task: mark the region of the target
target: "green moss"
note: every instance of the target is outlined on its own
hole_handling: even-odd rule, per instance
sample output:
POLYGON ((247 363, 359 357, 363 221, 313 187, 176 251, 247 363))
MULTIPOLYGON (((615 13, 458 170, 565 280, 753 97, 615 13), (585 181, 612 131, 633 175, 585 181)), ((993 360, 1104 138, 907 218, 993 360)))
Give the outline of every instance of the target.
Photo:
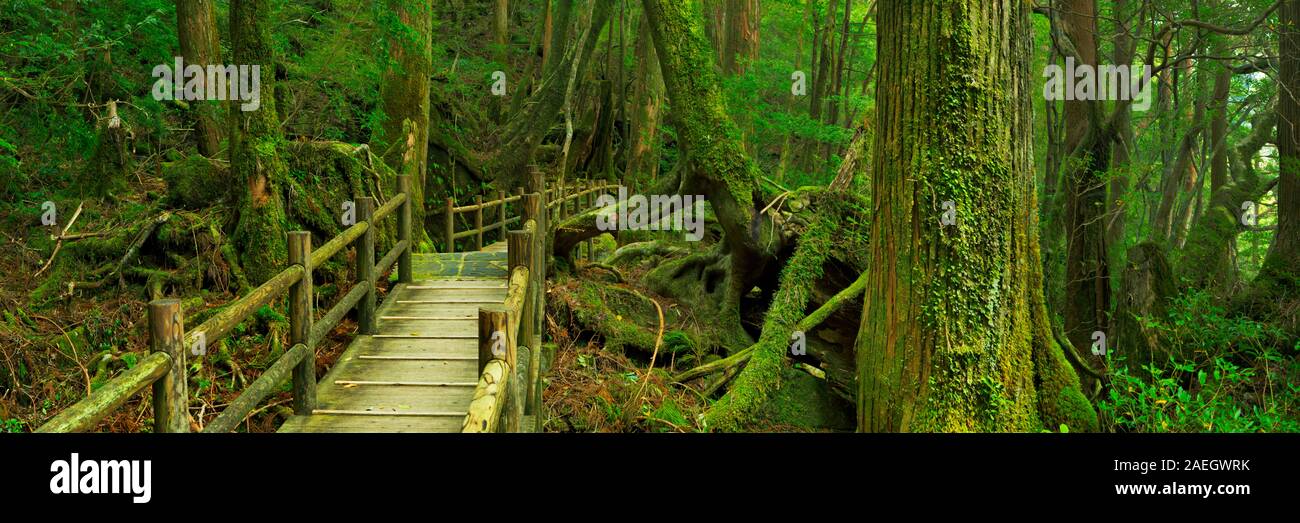
POLYGON ((579 302, 573 309, 579 322, 601 335, 604 339, 606 349, 621 351, 629 347, 644 351, 650 351, 654 349, 658 326, 658 316, 653 304, 644 298, 623 288, 594 281, 581 280, 574 295, 579 302))
POLYGON ((667 399, 656 409, 648 416, 651 422, 661 420, 669 425, 663 429, 668 430, 677 427, 683 427, 690 426, 690 422, 688 421, 674 401, 667 399))
POLYGON ((830 253, 831 238, 837 229, 835 215, 824 215, 800 237, 798 246, 782 271, 780 283, 765 317, 758 347, 727 393, 706 413, 706 426, 712 430, 737 430, 752 420, 772 392, 781 386, 781 370, 785 364, 789 341, 795 325, 804 316, 815 281, 821 277, 824 264, 830 253))
POLYGON ((801 371, 789 367, 781 369, 781 385, 764 404, 760 414, 760 425, 764 422, 772 424, 791 426, 807 431, 826 430, 853 430, 852 406, 832 393, 826 382, 801 371))
POLYGON ((1094 432, 1098 430, 1098 421, 1095 409, 1081 391, 1077 374, 1065 358, 1062 347, 1053 340, 1045 340, 1047 343, 1036 343, 1034 356, 1036 385, 1038 397, 1038 413, 1043 427, 1052 428, 1064 424, 1077 432, 1094 432))

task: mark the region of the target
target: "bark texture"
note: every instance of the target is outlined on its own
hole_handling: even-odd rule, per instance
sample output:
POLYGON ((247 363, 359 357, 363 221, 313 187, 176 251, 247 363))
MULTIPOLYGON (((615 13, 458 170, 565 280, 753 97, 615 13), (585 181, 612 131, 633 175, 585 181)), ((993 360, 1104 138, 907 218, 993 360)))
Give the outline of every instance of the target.
POLYGON ((873 188, 876 209, 870 233, 870 278, 866 285, 863 316, 858 337, 858 430, 863 431, 1014 431, 1067 424, 1073 430, 1096 429, 1096 414, 1078 389, 1078 379, 1051 335, 1042 295, 1031 140, 1032 122, 1028 5, 1014 0, 968 0, 939 3, 889 0, 878 4, 880 69, 873 188), (943 225, 943 202, 955 203, 956 224, 943 225))

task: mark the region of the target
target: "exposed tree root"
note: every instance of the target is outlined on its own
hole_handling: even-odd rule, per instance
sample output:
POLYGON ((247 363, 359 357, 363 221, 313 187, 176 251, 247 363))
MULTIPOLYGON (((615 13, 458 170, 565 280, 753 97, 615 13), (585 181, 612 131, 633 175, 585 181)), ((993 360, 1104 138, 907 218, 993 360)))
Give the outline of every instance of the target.
POLYGON ((822 273, 823 266, 830 255, 833 234, 838 227, 836 217, 824 215, 799 238, 798 245, 782 272, 780 285, 766 314, 762 333, 749 361, 727 393, 706 413, 705 424, 710 430, 736 430, 752 419, 766 401, 771 391, 780 386, 780 374, 791 337, 811 297, 814 285, 822 273))

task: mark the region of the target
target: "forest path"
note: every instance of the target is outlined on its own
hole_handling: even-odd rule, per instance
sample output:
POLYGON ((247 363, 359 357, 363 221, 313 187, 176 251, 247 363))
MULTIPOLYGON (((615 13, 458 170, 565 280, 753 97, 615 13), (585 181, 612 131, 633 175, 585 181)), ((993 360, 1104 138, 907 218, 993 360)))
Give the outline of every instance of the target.
MULTIPOLYGON (((395 285, 377 311, 378 327, 374 335, 358 335, 329 372, 318 383, 316 408, 311 416, 293 416, 282 425, 278 432, 460 432, 478 381, 478 307, 503 304, 507 293, 507 247, 503 241, 476 252, 414 254, 412 260, 414 282, 395 285)), ((520 425, 531 428, 531 421, 520 425)))

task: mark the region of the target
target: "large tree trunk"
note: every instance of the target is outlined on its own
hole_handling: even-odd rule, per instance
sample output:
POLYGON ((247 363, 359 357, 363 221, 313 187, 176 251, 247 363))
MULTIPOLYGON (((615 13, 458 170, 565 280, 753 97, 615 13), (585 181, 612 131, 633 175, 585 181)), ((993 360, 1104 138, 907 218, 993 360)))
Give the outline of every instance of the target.
POLYGON ((1262 267, 1260 277, 1263 282, 1268 282, 1278 287, 1272 290, 1277 297, 1287 296, 1294 298, 1300 289, 1300 127, 1300 78, 1300 6, 1300 0, 1287 0, 1281 8, 1280 69, 1280 91, 1277 145, 1280 162, 1277 194, 1278 210, 1277 230, 1262 267))
MULTIPOLYGON (((178 36, 182 56, 186 64, 204 66, 221 63, 219 41, 214 10, 214 0, 176 0, 178 36)), ((216 157, 220 149, 221 132, 217 114, 217 106, 214 102, 200 101, 191 101, 196 112, 195 135, 200 154, 210 158, 216 157)), ((212 89, 216 86, 204 86, 208 89, 212 89)))
POLYGON ((736 75, 744 74, 746 65, 758 57, 759 11, 759 5, 757 0, 727 0, 726 36, 722 59, 722 67, 727 74, 736 75))
POLYGON ((404 172, 402 164, 410 146, 415 178, 411 181, 412 223, 417 225, 415 241, 420 244, 426 239, 428 227, 424 194, 433 188, 433 180, 427 180, 430 109, 430 88, 429 79, 432 69, 432 39, 433 15, 430 3, 412 0, 388 0, 387 15, 395 18, 380 25, 390 28, 385 37, 389 54, 389 64, 385 71, 381 90, 383 111, 386 119, 372 138, 375 150, 382 152, 385 163, 396 172, 404 172), (404 127, 407 120, 413 128, 404 127), (408 136, 408 128, 414 137, 408 136))
POLYGON ((500 188, 507 189, 522 185, 527 175, 526 166, 532 163, 535 152, 542 139, 552 127, 564 105, 571 75, 577 61, 576 70, 584 71, 599 40, 598 35, 611 15, 612 1, 594 1, 590 19, 592 36, 586 39, 581 48, 565 48, 573 24, 581 22, 581 16, 572 16, 575 0, 561 0, 555 17, 556 25, 554 29, 541 84, 521 112, 512 115, 503 132, 503 137, 495 152, 485 165, 488 176, 497 182, 500 188))
POLYGON ((635 52, 637 65, 633 98, 634 109, 632 113, 630 138, 632 142, 631 150, 627 157, 627 167, 625 171, 625 179, 647 179, 654 180, 657 176, 659 162, 657 152, 659 113, 662 102, 663 84, 648 21, 643 17, 638 32, 635 52))
MULTIPOLYGON (((719 324, 734 336, 745 337, 740 321, 739 299, 754 286, 783 244, 779 229, 772 224, 770 214, 758 214, 763 205, 757 184, 758 169, 744 151, 735 125, 727 117, 712 53, 701 26, 703 18, 696 3, 664 0, 642 0, 656 48, 668 97, 672 103, 679 140, 690 162, 683 176, 682 190, 705 195, 724 231, 723 246, 719 256, 698 256, 692 261, 726 267, 727 274, 718 305, 719 324)), ((663 268, 679 275, 688 273, 679 266, 663 268)))
POLYGON ((1071 430, 1096 429, 1095 413, 1078 389, 1078 380, 1050 332, 1041 290, 1033 168, 1029 4, 1015 0, 955 0, 943 3, 888 0, 878 4, 880 73, 877 87, 878 119, 873 186, 875 208, 870 238, 870 268, 857 347, 859 376, 858 427, 860 431, 1022 431, 1068 424, 1071 430), (956 225, 941 224, 945 201, 955 203, 956 225))
MULTIPOLYGON (((1117 141, 1112 150, 1111 168, 1115 172, 1110 181, 1110 189, 1107 228, 1107 241, 1110 246, 1116 246, 1123 240, 1126 222, 1126 202, 1131 174, 1129 170, 1131 152, 1135 146, 1135 136, 1132 124, 1132 109, 1130 104, 1122 104, 1114 118, 1114 122, 1117 141)), ((1123 23, 1131 16, 1129 0, 1115 0, 1113 9, 1120 20, 1113 46, 1114 64, 1132 64, 1135 52, 1137 40, 1131 32, 1136 27, 1141 27, 1143 20, 1137 18, 1132 25, 1123 23)))
POLYGON ((233 61, 238 64, 258 65, 260 69, 260 108, 252 111, 241 111, 239 100, 232 102, 228 109, 232 112, 230 136, 231 172, 233 179, 245 182, 234 240, 242 257, 241 262, 251 284, 259 284, 284 269, 287 257, 285 229, 287 225, 280 190, 288 175, 287 165, 280 152, 284 139, 277 113, 275 95, 275 70, 270 33, 271 11, 267 0, 232 0, 230 16, 233 61))
MULTIPOLYGON (((1103 128, 1100 103, 1095 100, 1065 101, 1064 115, 1066 126, 1065 148, 1069 153, 1066 165, 1064 212, 1066 249, 1064 322, 1067 335, 1076 347, 1089 343, 1093 332, 1107 330, 1111 293, 1105 217, 1107 207, 1105 174, 1108 170, 1113 140, 1107 135, 1111 130, 1103 128)), ((1070 0, 1062 4, 1064 31, 1078 52, 1079 65, 1097 65, 1095 0, 1070 0)))

